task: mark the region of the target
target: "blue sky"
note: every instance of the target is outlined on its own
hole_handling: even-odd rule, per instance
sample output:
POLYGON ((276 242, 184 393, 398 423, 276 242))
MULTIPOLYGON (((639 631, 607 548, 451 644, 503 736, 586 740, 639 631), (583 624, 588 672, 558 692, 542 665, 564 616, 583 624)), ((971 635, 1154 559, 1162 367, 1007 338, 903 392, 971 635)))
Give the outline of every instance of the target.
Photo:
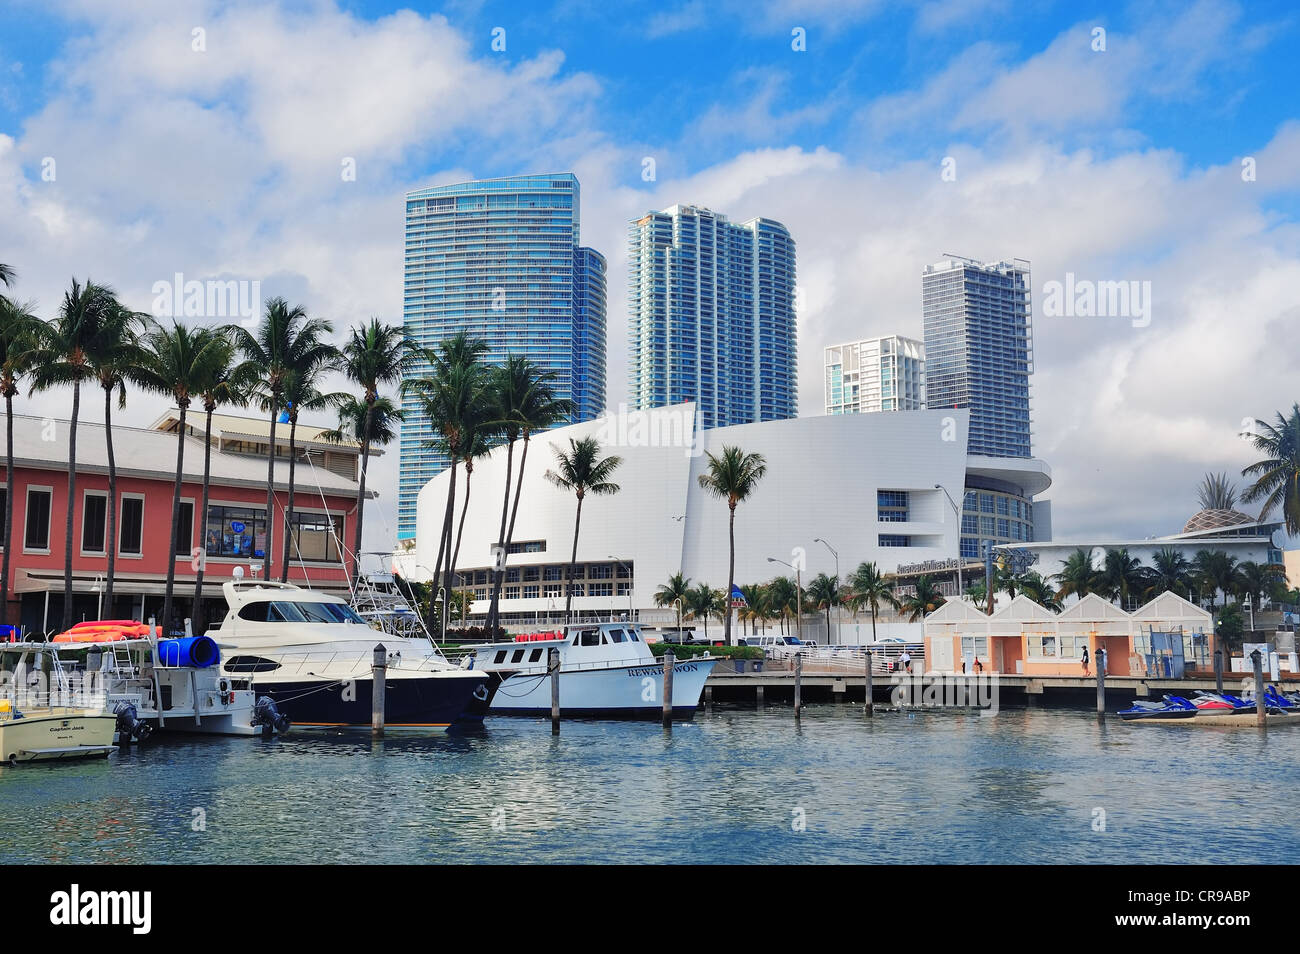
POLYGON ((1294 343, 1300 319, 1300 128, 1295 101, 1300 14, 1288 3, 1013 3, 1009 0, 719 0, 715 2, 401 5, 360 0, 134 0, 6 0, 0 8, 0 260, 17 264, 20 294, 49 309, 72 274, 108 280, 142 309, 160 276, 259 279, 264 294, 288 294, 342 327, 373 314, 400 317, 402 193, 467 177, 574 170, 583 184, 583 240, 609 257, 610 405, 624 399, 625 223, 650 208, 696 201, 740 220, 762 214, 786 223, 799 246, 801 413, 821 413, 821 347, 874 333, 920 334, 920 269, 946 252, 1033 261, 1035 292, 1065 276, 1153 283, 1152 323, 1035 319, 1034 450, 1053 466, 1056 535, 1166 533, 1179 529, 1205 469, 1237 471, 1252 458, 1235 434, 1243 417, 1268 416, 1295 401, 1294 343), (791 49, 792 29, 805 30, 806 51, 791 49), (491 49, 495 27, 505 29, 506 51, 491 49), (340 162, 352 159, 359 174, 341 181, 340 162), (956 179, 940 178, 944 158, 955 161, 956 179), (656 160, 655 179, 641 178, 646 156, 656 160), (1105 29, 1106 50, 1095 50, 1094 29, 1105 29), (204 30, 204 50, 192 49, 193 29, 204 30), (57 178, 41 177, 46 160, 57 163, 57 178))

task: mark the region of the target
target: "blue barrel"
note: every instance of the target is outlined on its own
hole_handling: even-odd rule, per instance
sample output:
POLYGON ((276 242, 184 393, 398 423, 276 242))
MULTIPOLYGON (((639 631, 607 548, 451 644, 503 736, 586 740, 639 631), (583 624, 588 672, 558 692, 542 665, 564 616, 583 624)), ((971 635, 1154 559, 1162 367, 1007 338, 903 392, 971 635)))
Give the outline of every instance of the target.
POLYGON ((160 665, 174 667, 208 668, 217 664, 219 657, 218 645, 208 636, 195 636, 158 640, 158 658, 160 665))

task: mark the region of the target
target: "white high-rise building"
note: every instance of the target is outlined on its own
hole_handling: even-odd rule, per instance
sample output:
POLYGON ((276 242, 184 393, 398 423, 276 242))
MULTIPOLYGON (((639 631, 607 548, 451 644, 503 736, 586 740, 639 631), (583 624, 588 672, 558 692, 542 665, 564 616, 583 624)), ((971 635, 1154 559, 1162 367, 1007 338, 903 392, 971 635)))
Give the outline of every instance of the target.
POLYGON ((896 335, 890 335, 825 347, 825 406, 827 415, 854 413, 922 409, 926 407, 925 372, 925 348, 921 341, 896 335))

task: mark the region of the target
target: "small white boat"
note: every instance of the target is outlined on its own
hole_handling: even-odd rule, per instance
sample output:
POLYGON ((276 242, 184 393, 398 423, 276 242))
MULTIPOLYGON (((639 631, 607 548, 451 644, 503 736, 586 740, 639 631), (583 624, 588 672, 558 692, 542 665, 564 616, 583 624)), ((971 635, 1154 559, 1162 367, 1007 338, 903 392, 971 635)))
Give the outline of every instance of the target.
MULTIPOLYGON (((558 649, 560 666, 559 684, 561 713, 567 716, 650 718, 662 715, 664 690, 664 663, 656 658, 644 640, 640 624, 624 622, 573 624, 550 640, 522 636, 516 641, 476 646, 472 668, 492 674, 499 682, 490 704, 490 714, 517 715, 550 715, 551 693, 548 665, 549 649, 558 649)), ((674 718, 692 718, 717 658, 706 656, 676 660, 673 671, 672 709, 674 718)))
POLYGON ((20 710, 8 699, 0 702, 0 759, 14 766, 21 762, 106 756, 117 748, 113 743, 117 720, 115 716, 100 709, 87 709, 71 707, 49 707, 20 710))

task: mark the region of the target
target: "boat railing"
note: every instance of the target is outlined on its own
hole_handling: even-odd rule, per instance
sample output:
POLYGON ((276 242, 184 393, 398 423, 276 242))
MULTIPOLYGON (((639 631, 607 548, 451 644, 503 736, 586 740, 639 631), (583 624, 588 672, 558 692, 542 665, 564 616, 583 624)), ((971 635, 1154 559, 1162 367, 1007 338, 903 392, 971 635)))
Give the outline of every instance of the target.
MULTIPOLYGON (((274 674, 272 678, 284 675, 321 674, 345 677, 368 674, 373 666, 373 650, 357 650, 325 652, 320 650, 307 650, 300 652, 276 652, 273 660, 280 665, 266 674, 274 674)), ((387 653, 386 665, 389 670, 416 671, 438 671, 455 667, 443 656, 423 647, 416 647, 422 655, 403 655, 400 650, 387 653)), ((260 674, 253 672, 254 677, 260 674)))
MULTIPOLYGON (((802 657, 802 671, 806 674, 837 674, 858 675, 865 671, 867 650, 858 648, 820 647, 779 647, 768 650, 768 660, 793 668, 795 656, 802 657)), ((871 649, 873 674, 888 675, 902 671, 904 646, 871 649)), ((923 654, 919 649, 914 651, 908 649, 914 668, 923 661, 923 654)))

